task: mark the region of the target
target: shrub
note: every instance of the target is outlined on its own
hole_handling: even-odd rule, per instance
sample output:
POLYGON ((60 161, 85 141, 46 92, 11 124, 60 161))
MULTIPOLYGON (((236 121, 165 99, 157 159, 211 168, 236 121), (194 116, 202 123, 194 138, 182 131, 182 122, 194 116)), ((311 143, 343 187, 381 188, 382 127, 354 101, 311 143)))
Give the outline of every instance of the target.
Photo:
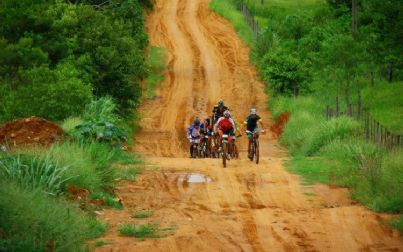
POLYGON ((270 52, 265 55, 260 63, 261 73, 264 80, 268 82, 270 87, 275 94, 282 94, 289 95, 293 94, 298 95, 302 91, 306 91, 307 89, 306 83, 309 78, 309 73, 306 67, 296 54, 294 54, 288 51, 278 49, 273 52, 270 52))
POLYGON ((20 117, 29 117, 34 115, 53 120, 59 120, 67 118, 69 116, 79 115, 83 111, 85 106, 90 100, 92 96, 92 89, 90 83, 81 80, 79 76, 80 72, 75 67, 70 64, 60 64, 54 71, 44 66, 34 68, 23 73, 20 86, 14 90, 7 90, 4 98, 3 111, 7 113, 2 120, 7 120, 20 117))
POLYGON ((119 116, 115 113, 117 113, 117 106, 113 100, 111 96, 106 96, 92 101, 86 106, 82 117, 84 121, 94 123, 102 121, 107 121, 114 124, 119 122, 120 120, 119 116))

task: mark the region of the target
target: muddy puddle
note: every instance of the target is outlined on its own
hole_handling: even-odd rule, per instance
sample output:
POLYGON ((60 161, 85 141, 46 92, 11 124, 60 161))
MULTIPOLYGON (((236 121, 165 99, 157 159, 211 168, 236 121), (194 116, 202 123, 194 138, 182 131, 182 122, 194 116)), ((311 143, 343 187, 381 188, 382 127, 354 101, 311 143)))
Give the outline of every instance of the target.
POLYGON ((199 172, 183 173, 185 172, 164 172, 164 176, 167 180, 172 181, 176 181, 177 183, 186 184, 200 184, 213 182, 212 178, 206 175, 199 172))

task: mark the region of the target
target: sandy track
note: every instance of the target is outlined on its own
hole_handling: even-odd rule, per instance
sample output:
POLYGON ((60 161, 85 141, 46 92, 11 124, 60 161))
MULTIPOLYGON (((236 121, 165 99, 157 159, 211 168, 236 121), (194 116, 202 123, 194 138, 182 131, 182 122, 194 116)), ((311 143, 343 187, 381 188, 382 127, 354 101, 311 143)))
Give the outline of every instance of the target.
MULTIPOLYGON (((135 138, 135 151, 144 155, 150 168, 134 183, 124 182, 117 189, 125 205, 125 210, 105 210, 104 218, 111 224, 111 228, 103 239, 111 244, 96 249, 102 251, 403 251, 403 242, 398 233, 391 231, 378 223, 383 217, 355 204, 348 199, 346 190, 322 185, 312 187, 302 186, 298 177, 284 170, 283 163, 287 156, 269 135, 261 137, 262 160, 258 167, 244 158, 230 162, 229 168, 223 169, 219 160, 191 160, 186 158, 188 146, 185 140, 186 127, 195 115, 203 116, 210 112, 212 106, 220 97, 226 101, 239 121, 245 117, 251 105, 257 107, 266 122, 271 119, 266 109, 267 99, 263 91, 263 85, 257 81, 255 69, 248 63, 248 49, 240 41, 229 23, 208 10, 208 0, 157 0, 155 11, 147 18, 151 44, 167 48, 169 55, 169 70, 165 81, 157 92, 158 98, 142 105, 142 131, 135 138), (155 221, 164 226, 174 225, 178 227, 172 236, 142 241, 118 235, 117 228, 119 222, 129 222, 140 223, 155 221), (213 179, 211 183, 191 184, 186 179, 191 172, 201 173, 213 179), (138 221, 130 217, 135 210, 153 208, 154 214, 150 219, 138 221), (155 166, 159 171, 152 171, 155 166)), ((245 149, 246 143, 244 138, 240 143, 241 149, 245 149)))

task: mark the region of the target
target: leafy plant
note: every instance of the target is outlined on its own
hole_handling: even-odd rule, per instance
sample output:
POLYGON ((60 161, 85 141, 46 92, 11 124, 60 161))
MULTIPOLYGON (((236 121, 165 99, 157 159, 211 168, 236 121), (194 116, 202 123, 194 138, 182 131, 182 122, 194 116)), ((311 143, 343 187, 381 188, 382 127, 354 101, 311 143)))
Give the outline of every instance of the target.
POLYGON ((83 122, 75 127, 76 130, 83 139, 87 141, 102 142, 110 143, 111 144, 124 142, 128 141, 126 137, 118 126, 115 125, 121 120, 116 113, 116 105, 113 101, 111 97, 104 97, 93 101, 87 106, 83 115, 83 122))
POLYGON ((6 178, 10 180, 18 183, 24 188, 31 190, 39 189, 43 190, 47 193, 55 195, 60 193, 64 183, 73 177, 64 178, 64 174, 69 167, 69 166, 60 167, 54 164, 49 155, 43 158, 18 155, 9 155, 0 160, 0 172, 2 179, 6 178))
POLYGON ((93 123, 89 122, 85 122, 75 127, 81 134, 84 139, 97 142, 118 143, 127 141, 126 137, 118 127, 111 123, 107 122, 99 122, 93 123))

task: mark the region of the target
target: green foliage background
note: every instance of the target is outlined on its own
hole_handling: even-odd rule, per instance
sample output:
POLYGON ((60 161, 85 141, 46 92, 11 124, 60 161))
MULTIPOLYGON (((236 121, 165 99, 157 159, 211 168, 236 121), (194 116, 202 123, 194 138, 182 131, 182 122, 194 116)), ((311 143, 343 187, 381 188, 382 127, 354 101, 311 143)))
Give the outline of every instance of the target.
POLYGON ((5 0, 0 2, 0 15, 2 19, 0 26, 0 122, 15 118, 35 115, 54 120, 61 120, 81 113, 93 96, 98 97, 108 95, 114 98, 117 103, 121 114, 126 114, 138 104, 141 94, 140 81, 147 77, 148 67, 145 63, 145 48, 148 43, 143 21, 144 4, 149 4, 149 1, 127 0, 101 1, 69 1, 47 0, 36 1, 24 0, 19 1, 5 0))

